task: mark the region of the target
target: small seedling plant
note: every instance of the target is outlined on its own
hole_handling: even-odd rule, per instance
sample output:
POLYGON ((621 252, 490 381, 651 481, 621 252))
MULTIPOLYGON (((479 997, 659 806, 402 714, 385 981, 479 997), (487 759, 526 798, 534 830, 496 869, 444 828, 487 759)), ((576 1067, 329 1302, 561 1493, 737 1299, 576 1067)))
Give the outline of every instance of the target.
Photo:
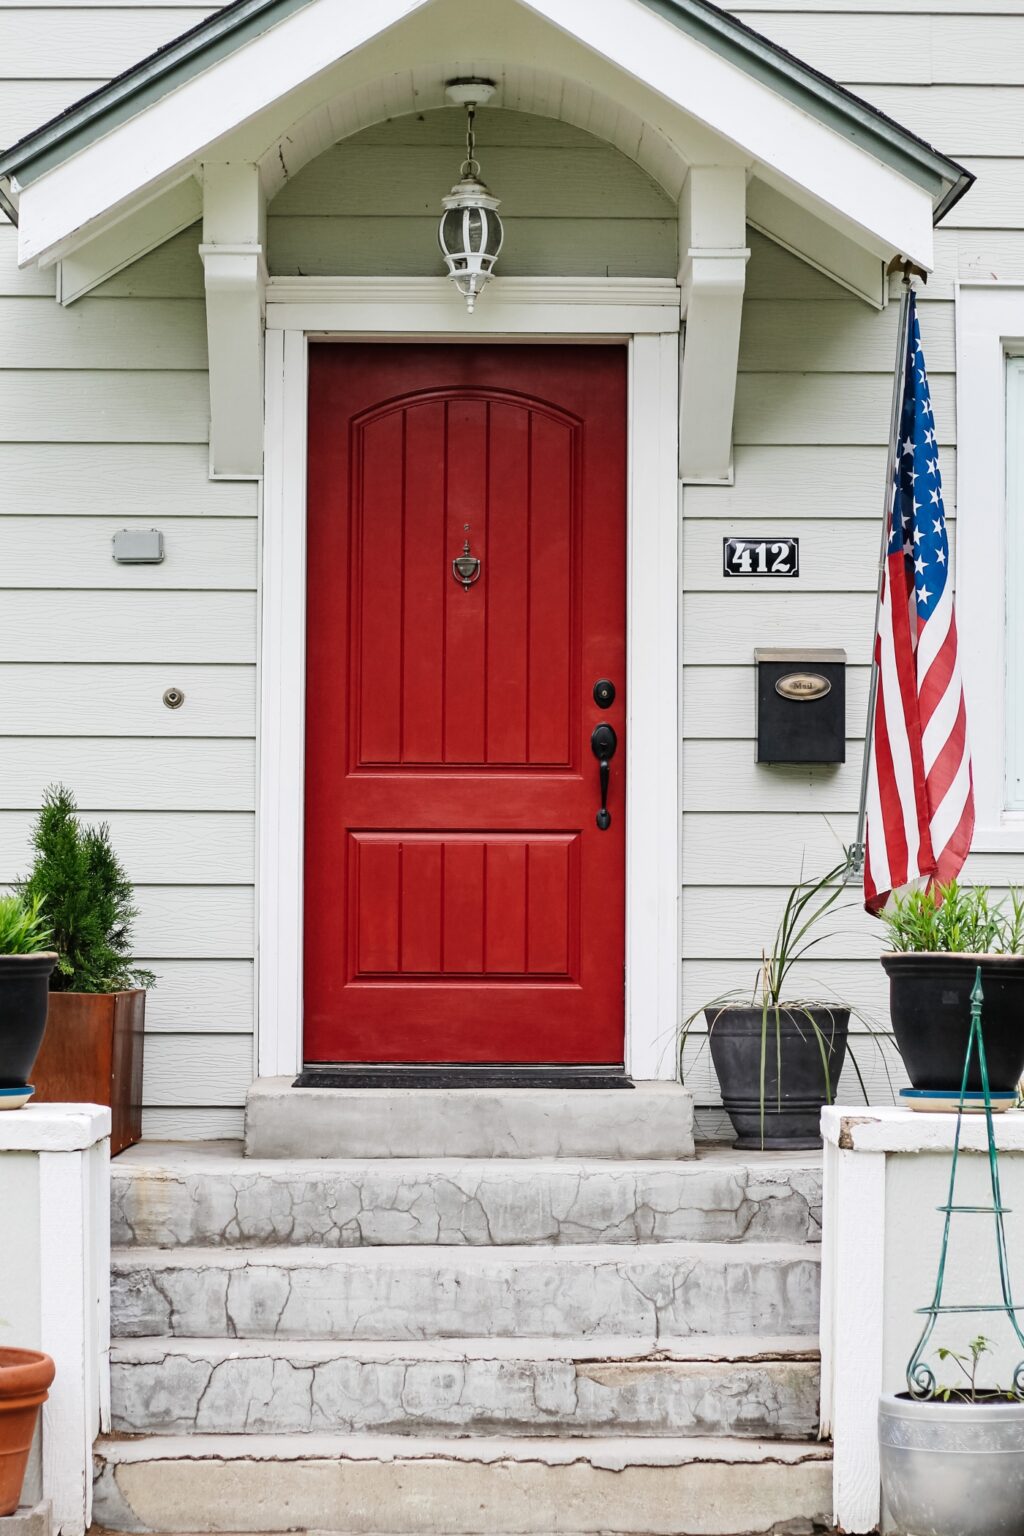
POLYGON ((982 1356, 992 1351, 992 1342, 982 1334, 969 1341, 966 1354, 945 1347, 939 1348, 937 1352, 940 1362, 954 1362, 964 1378, 964 1384, 936 1387, 935 1397, 945 1402, 967 1403, 974 1404, 995 1399, 1017 1402, 1021 1398, 1013 1391, 980 1388, 977 1384, 977 1373, 982 1356))
POLYGON ((917 953, 927 952, 1024 955, 1024 887, 1011 887, 1006 897, 993 901, 987 886, 965 886, 954 880, 947 884, 894 897, 892 908, 881 913, 891 948, 896 952, 917 953))
POLYGON ((50 951, 53 946, 53 931, 44 917, 42 899, 38 896, 27 897, 19 893, 0 896, 0 956, 30 955, 50 951))

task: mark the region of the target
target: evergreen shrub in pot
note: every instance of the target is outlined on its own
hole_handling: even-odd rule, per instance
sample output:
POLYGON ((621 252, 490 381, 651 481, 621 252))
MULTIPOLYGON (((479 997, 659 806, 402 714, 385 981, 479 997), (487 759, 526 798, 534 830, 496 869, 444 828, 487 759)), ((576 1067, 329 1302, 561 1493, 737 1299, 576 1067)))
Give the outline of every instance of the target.
MULTIPOLYGON (((963 886, 955 882, 894 897, 891 908, 881 913, 892 949, 880 957, 890 983, 890 1013, 896 1041, 913 1088, 955 1093, 960 1089, 971 1024, 970 995, 980 966, 985 1003, 985 1045, 990 1086, 993 1092, 1013 1092, 1024 1074, 1024 890, 1011 890, 1007 899, 993 902, 986 887, 963 886)), ((973 1056, 967 1089, 979 1093, 982 1087, 977 1055, 973 1056)))
POLYGON ((707 1025, 711 1054, 720 1085, 723 1104, 736 1131, 738 1148, 757 1150, 794 1150, 820 1147, 820 1114, 823 1106, 833 1101, 847 1053, 850 1006, 786 993, 790 970, 828 935, 816 930, 843 893, 842 878, 849 867, 846 860, 817 880, 802 881, 791 889, 771 949, 763 952, 757 978, 750 996, 738 991, 722 994, 688 1017, 683 1026, 683 1043, 701 1012, 707 1025))
POLYGON ((0 1109, 20 1107, 32 1093, 30 1078, 46 1028, 49 979, 58 958, 52 947, 52 933, 42 913, 40 899, 17 894, 0 897, 0 1109))
POLYGON ((49 1022, 36 1069, 36 1095, 40 1102, 91 1102, 110 1106, 112 1113, 112 1155, 141 1138, 145 995, 155 978, 132 963, 132 923, 137 914, 131 883, 111 846, 108 825, 82 826, 72 794, 61 785, 47 790, 33 835, 35 862, 21 890, 28 899, 40 901, 52 929, 58 960, 50 981, 49 1022))

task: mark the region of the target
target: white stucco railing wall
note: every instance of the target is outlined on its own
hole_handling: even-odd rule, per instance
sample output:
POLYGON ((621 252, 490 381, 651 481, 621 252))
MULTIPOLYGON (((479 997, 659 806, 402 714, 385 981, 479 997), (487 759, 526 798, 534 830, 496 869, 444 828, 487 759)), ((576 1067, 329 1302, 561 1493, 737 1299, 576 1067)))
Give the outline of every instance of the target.
MULTIPOLYGON (((945 1217, 936 1209, 947 1202, 956 1115, 915 1113, 905 1109, 834 1106, 823 1110, 824 1172, 821 1334, 822 1362, 822 1433, 834 1441, 834 1513, 837 1526, 858 1536, 886 1525, 880 1507, 877 1408, 879 1393, 906 1390, 905 1369, 925 1320, 914 1310, 932 1303, 945 1217)), ((993 1216, 968 1214, 953 1216, 942 1302, 974 1305, 1001 1301, 993 1216)), ((981 1333, 992 1341, 993 1351, 984 1357, 978 1380, 986 1385, 1009 1385, 1023 1352, 1004 1315, 991 1313, 940 1318, 925 1357, 942 1385, 956 1383, 958 1372, 954 1362, 940 1363, 935 1352, 940 1345, 965 1353, 970 1340, 981 1333)), ((1011 1277, 1015 1302, 1024 1303, 1024 1113, 1013 1111, 994 1117, 1011 1277)), ((956 1204, 992 1204, 985 1116, 965 1116, 957 1178, 956 1204)))
POLYGON ((29 1466, 23 1501, 51 1500, 54 1528, 68 1536, 82 1536, 92 1520, 92 1443, 109 1422, 110 1110, 97 1105, 33 1105, 0 1115, 0 1345, 42 1349, 55 1359, 56 1373, 29 1466))

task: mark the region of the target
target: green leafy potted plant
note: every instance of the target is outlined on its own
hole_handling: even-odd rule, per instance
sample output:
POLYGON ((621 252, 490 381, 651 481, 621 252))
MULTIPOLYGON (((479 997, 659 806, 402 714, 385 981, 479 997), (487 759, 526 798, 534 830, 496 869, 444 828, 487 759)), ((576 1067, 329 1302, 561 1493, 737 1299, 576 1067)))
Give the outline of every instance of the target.
MULTIPOLYGON (((980 965, 985 1001, 985 1043, 991 1091, 1012 1093, 1024 1073, 1024 890, 1011 890, 1007 898, 993 902, 985 886, 963 886, 954 880, 947 885, 894 897, 891 908, 881 913, 892 950, 880 957, 890 983, 890 1011, 894 1034, 913 1088, 951 1094, 960 1088, 970 1029, 970 994, 980 965)), ((977 1057, 973 1059, 967 1088, 974 1093, 982 1089, 977 1057)))
POLYGON ((20 1108, 34 1092, 29 1080, 46 1028, 49 978, 57 961, 51 930, 43 915, 40 898, 17 894, 0 896, 0 1109, 20 1108))
POLYGON ((683 1022, 683 1041, 701 1012, 706 1019, 710 1048, 725 1108, 737 1134, 737 1146, 743 1149, 797 1150, 821 1146, 820 1115, 823 1105, 832 1102, 847 1054, 850 1008, 845 1005, 786 994, 791 969, 828 935, 816 930, 841 897, 847 859, 819 879, 802 881, 790 890, 771 949, 764 951, 752 993, 736 990, 718 996, 683 1022))
POLYGON ((51 1357, 39 1351, 0 1346, 0 1518, 13 1515, 18 1507, 38 1415, 54 1377, 55 1367, 51 1357))
POLYGON ((882 1395, 879 1411, 880 1465, 885 1508, 896 1529, 933 1536, 1017 1536, 1024 1528, 1024 1403, 1015 1389, 984 1389, 976 1383, 981 1357, 992 1348, 989 1340, 982 1335, 970 1341, 966 1353, 940 1347, 939 1360, 953 1363, 958 1375, 951 1386, 939 1385, 931 1398, 914 1398, 909 1391, 882 1395))
POLYGON ((145 989, 154 983, 152 974, 133 965, 131 954, 132 923, 137 914, 131 883, 112 848, 107 825, 82 826, 72 794, 61 785, 48 790, 33 833, 35 861, 21 892, 27 900, 40 902, 50 924, 59 959, 50 979, 49 1023, 36 1066, 36 1094, 41 1102, 92 1102, 110 1106, 112 1113, 112 1155, 141 1138, 145 989))

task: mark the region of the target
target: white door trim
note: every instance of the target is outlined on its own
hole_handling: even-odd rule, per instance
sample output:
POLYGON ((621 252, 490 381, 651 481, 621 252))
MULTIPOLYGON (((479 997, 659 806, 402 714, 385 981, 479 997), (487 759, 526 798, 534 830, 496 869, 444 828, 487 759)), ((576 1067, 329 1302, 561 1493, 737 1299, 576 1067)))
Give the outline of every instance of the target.
POLYGON ((309 334, 420 339, 626 339, 629 345, 627 595, 626 1066, 635 1078, 675 1077, 675 1043, 680 1011, 680 501, 678 476, 679 299, 676 284, 654 280, 545 279, 496 280, 472 317, 445 280, 276 279, 268 285, 261 665, 258 909, 258 1071, 261 1076, 295 1074, 302 1066, 302 995, 307 353, 309 334))

